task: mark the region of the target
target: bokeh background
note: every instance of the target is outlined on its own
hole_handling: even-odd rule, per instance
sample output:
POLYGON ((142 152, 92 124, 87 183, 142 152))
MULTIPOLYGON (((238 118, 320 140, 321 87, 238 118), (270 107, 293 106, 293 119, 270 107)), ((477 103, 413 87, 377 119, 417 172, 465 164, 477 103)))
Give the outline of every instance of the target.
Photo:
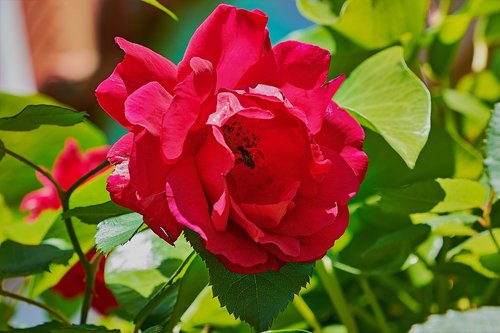
MULTIPOLYGON (((111 143, 122 135, 121 129, 104 112, 100 112, 93 93, 98 84, 108 76, 124 55, 114 42, 114 37, 119 36, 151 48, 176 63, 182 59, 183 53, 194 31, 221 1, 211 0, 170 0, 161 2, 175 13, 180 18, 177 22, 152 6, 138 0, 0 0, 0 91, 21 94, 40 92, 76 109, 89 112, 92 120, 100 127, 105 129, 111 143)), ((250 9, 258 8, 269 15, 269 28, 272 42, 275 43, 291 31, 306 27, 313 24, 300 15, 294 0, 236 0, 224 2, 240 7, 250 9)))

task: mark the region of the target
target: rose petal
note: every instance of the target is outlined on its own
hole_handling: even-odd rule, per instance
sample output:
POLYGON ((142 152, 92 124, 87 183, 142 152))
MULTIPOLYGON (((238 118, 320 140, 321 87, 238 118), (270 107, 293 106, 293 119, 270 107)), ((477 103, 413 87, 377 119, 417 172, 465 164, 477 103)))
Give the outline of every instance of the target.
POLYGON ((124 105, 125 101, 129 95, 142 86, 150 82, 155 81, 159 82, 168 92, 172 92, 177 82, 177 73, 176 66, 171 62, 160 55, 143 46, 129 42, 122 38, 114 39, 125 53, 124 59, 115 69, 108 79, 102 82, 98 87, 96 91, 96 96, 98 101, 101 106, 109 115, 130 131, 133 127, 125 117, 124 110, 124 105))
POLYGON ((215 74, 211 63, 200 58, 192 59, 192 72, 180 83, 176 87, 174 91, 174 97, 170 106, 163 119, 161 139, 163 152, 165 157, 170 160, 175 160, 182 154, 186 138, 190 129, 195 123, 199 116, 202 105, 210 94, 212 93, 215 81, 215 74))
POLYGON ((113 201, 120 205, 136 211, 140 210, 137 204, 136 190, 130 182, 129 164, 129 160, 133 145, 134 133, 128 133, 115 143, 109 151, 108 154, 108 159, 111 164, 115 166, 113 171, 107 179, 107 189, 113 201))
POLYGON ((293 258, 294 261, 301 262, 313 262, 323 257, 329 249, 333 246, 335 241, 342 236, 348 224, 349 216, 348 207, 343 205, 338 207, 338 215, 332 223, 323 229, 312 235, 300 238, 300 245, 301 251, 299 256, 293 258))
POLYGON ((255 65, 249 70, 237 84, 237 88, 243 88, 263 83, 272 86, 279 88, 286 98, 293 106, 302 110, 307 118, 307 126, 313 134, 320 130, 327 107, 344 77, 339 78, 327 83, 330 60, 330 52, 316 46, 294 41, 286 41, 276 45, 255 65))
POLYGON ((157 82, 151 82, 138 89, 129 96, 125 102, 125 114, 126 118, 131 124, 136 125, 146 129, 151 134, 158 137, 160 136, 162 119, 168 108, 172 100, 172 96, 157 82))
POLYGON ((222 255, 232 262, 237 263, 242 266, 249 267, 264 263, 268 260, 266 251, 251 241, 245 234, 238 230, 236 226, 228 226, 225 233, 219 233, 213 228, 208 212, 208 208, 205 196, 192 157, 188 156, 173 166, 167 176, 166 189, 167 199, 170 209, 177 221, 199 234, 202 238, 208 251, 216 255, 222 255))
POLYGON ((335 203, 330 209, 321 204, 314 198, 307 198, 297 197, 294 201, 294 208, 289 211, 282 220, 280 224, 271 230, 276 233, 294 237, 301 236, 308 236, 318 232, 326 227, 335 220, 338 212, 335 203))
POLYGON ((362 150, 364 138, 364 131, 357 121, 344 110, 332 102, 328 109, 321 131, 315 135, 314 140, 321 145, 323 151, 325 147, 333 150, 340 154, 345 161, 350 165, 361 183, 367 170, 368 160, 366 155, 362 150))
POLYGON ((221 87, 228 88, 233 88, 245 71, 252 65, 257 62, 264 52, 270 48, 268 32, 266 28, 267 16, 258 10, 252 12, 227 5, 219 5, 214 11, 194 33, 188 46, 183 60, 179 63, 179 81, 183 80, 189 75, 190 69, 189 61, 194 57, 199 57, 210 61, 218 74, 216 89, 221 87))

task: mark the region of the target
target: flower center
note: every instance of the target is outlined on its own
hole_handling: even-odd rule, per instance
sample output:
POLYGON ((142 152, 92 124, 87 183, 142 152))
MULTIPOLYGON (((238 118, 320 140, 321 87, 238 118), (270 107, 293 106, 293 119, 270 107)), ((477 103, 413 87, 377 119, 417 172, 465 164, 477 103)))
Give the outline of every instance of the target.
POLYGON ((223 125, 222 129, 225 141, 228 146, 236 157, 236 161, 242 163, 251 169, 255 169, 255 160, 257 152, 256 146, 257 148, 260 138, 254 133, 250 132, 241 122, 236 114, 233 119, 224 125, 223 125))

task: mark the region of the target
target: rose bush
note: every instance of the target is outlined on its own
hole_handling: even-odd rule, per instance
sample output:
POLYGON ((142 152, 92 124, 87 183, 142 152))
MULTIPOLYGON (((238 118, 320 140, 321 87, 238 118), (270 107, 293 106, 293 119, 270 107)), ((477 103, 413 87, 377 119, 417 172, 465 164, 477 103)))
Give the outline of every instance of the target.
POLYGON ((221 4, 194 33, 183 59, 177 66, 149 49, 120 38, 115 39, 125 53, 125 58, 96 90, 97 99, 107 113, 130 131, 113 146, 107 157, 116 168, 108 180, 108 189, 114 202, 141 213, 153 231, 172 245, 185 227, 197 232, 207 250, 216 256, 232 272, 253 273, 278 269, 288 262, 311 262, 321 258, 345 230, 349 217, 347 203, 357 192, 367 167, 367 158, 362 149, 364 134, 358 123, 331 99, 345 77, 327 81, 330 59, 329 52, 313 45, 290 41, 271 46, 268 32, 266 15, 256 9, 252 12, 221 4))
MULTIPOLYGON (((76 141, 70 139, 66 141, 63 151, 56 158, 52 172, 53 177, 64 190, 68 189, 79 179, 104 161, 109 150, 108 146, 91 149, 83 153, 80 150, 76 141)), ((41 174, 37 172, 37 178, 45 187, 27 194, 23 199, 19 208, 23 211, 29 211, 28 221, 33 222, 44 210, 61 208, 61 204, 57 190, 53 183, 41 174)), ((93 291, 92 308, 103 314, 109 314, 112 309, 116 308, 118 304, 112 293, 106 286, 104 279, 104 269, 106 258, 101 257, 95 278, 95 283, 93 291)), ((78 261, 63 277, 52 289, 66 298, 73 298, 83 295, 85 291, 85 272, 82 264, 78 261)), ((85 254, 90 261, 96 253, 94 249, 85 254)))

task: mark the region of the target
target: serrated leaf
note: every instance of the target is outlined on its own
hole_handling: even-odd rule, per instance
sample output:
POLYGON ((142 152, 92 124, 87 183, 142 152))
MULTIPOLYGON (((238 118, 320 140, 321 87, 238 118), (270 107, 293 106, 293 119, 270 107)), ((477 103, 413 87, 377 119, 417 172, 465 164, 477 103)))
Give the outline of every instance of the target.
POLYGON ((403 213, 417 213, 426 212, 443 213, 470 209, 475 208, 481 208, 484 204, 486 197, 486 190, 480 183, 465 179, 446 179, 440 178, 434 181, 415 183, 403 188, 389 189, 380 189, 381 198, 380 205, 383 210, 387 211, 403 213))
POLYGON ((496 193, 497 197, 500 197, 500 103, 495 105, 495 109, 491 118, 488 128, 486 138, 486 154, 485 165, 488 171, 490 184, 496 193))
POLYGON ((128 242, 135 233, 136 233, 143 223, 143 219, 141 215, 136 213, 131 213, 116 217, 112 217, 103 221, 97 225, 97 232, 95 236, 95 242, 98 250, 106 254, 108 253, 117 246, 128 242))
POLYGON ((44 271, 48 271, 51 264, 66 264, 71 257, 73 252, 72 250, 64 250, 52 245, 47 244, 35 245, 26 245, 8 240, 0 244, 0 279, 11 277, 24 276, 30 275, 44 271))
POLYGON ((497 333, 500 326, 500 307, 483 307, 476 310, 472 310, 461 312, 450 310, 445 315, 431 315, 426 322, 422 324, 413 325, 409 333, 447 333, 470 332, 493 333, 497 333))
POLYGON ((228 312, 248 323, 258 332, 268 329, 277 315, 292 301, 295 294, 308 283, 313 270, 313 264, 290 263, 282 267, 279 272, 269 271, 257 274, 240 274, 231 272, 214 256, 205 250, 198 235, 191 231, 186 231, 186 237, 205 262, 209 272, 210 284, 213 290, 214 296, 218 297, 221 305, 226 307, 228 312))
POLYGON ((140 0, 160 10, 169 16, 176 21, 178 21, 179 20, 175 13, 174 13, 169 9, 164 6, 157 0, 140 0))
POLYGON ((430 94, 426 87, 407 66, 403 57, 403 49, 399 47, 391 47, 376 54, 366 60, 355 69, 336 94, 334 98, 338 104, 354 113, 360 122, 380 134, 401 157, 409 168, 413 168, 420 153, 428 138, 430 130, 430 119, 431 107, 430 94))
POLYGON ((63 214, 63 218, 71 217, 75 217, 79 219, 83 222, 89 224, 97 224, 102 221, 109 218, 130 213, 132 212, 128 209, 118 205, 111 201, 100 204, 82 207, 76 207, 71 209, 67 211, 63 214))
POLYGON ((0 130, 13 131, 28 131, 36 129, 43 125, 48 125, 69 126, 74 125, 83 121, 86 115, 84 112, 76 112, 70 109, 58 106, 41 104, 39 105, 28 105, 19 113, 13 116, 9 117, 0 118, 0 130))

